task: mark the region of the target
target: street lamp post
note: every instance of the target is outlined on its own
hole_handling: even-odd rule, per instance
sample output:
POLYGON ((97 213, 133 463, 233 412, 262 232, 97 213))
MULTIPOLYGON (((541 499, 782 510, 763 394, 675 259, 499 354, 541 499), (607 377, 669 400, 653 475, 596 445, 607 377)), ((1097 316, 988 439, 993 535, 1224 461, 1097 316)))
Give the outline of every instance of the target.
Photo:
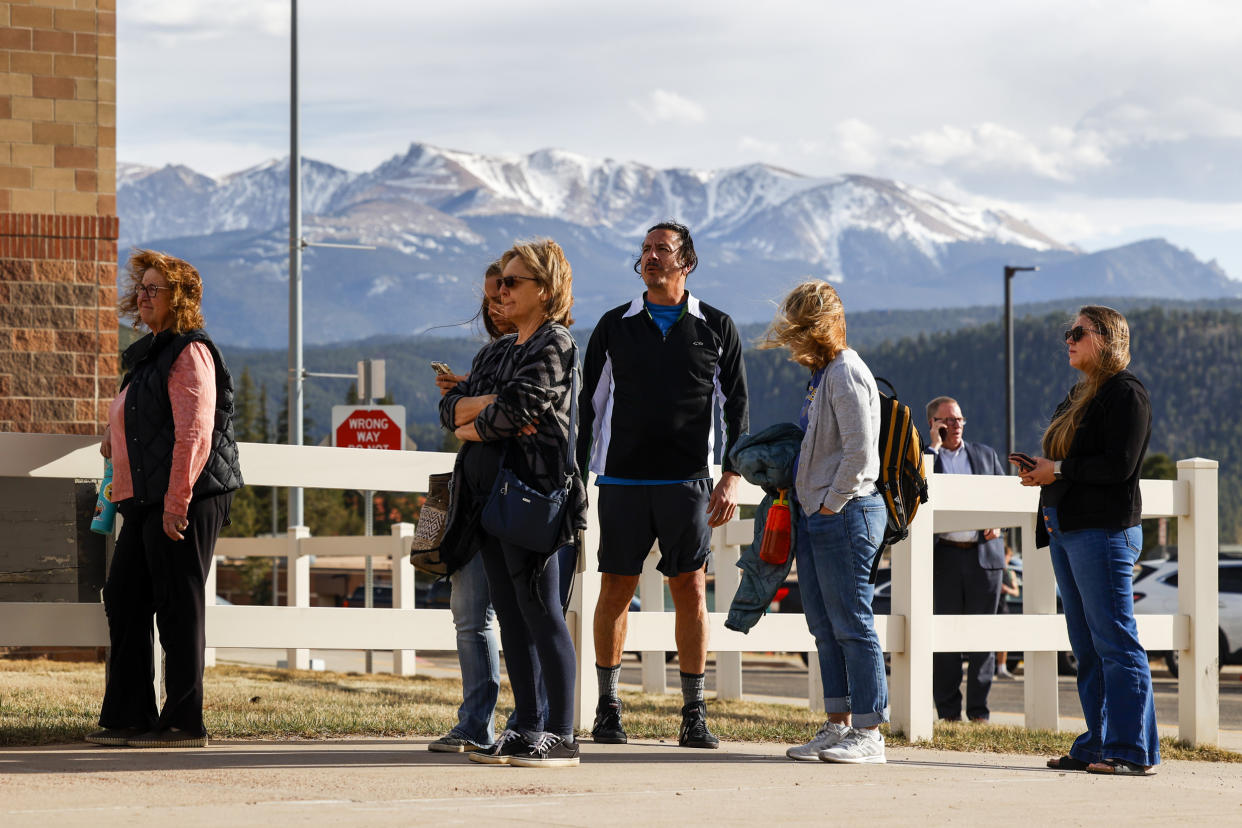
POLYGON ((1017 272, 1038 271, 1039 267, 1029 266, 1013 266, 1005 265, 1004 270, 1004 314, 1006 378, 1005 382, 1006 394, 1006 457, 1015 450, 1014 364, 1013 317, 1011 283, 1014 276, 1017 272))
MULTIPOLYGON (((297 0, 291 0, 291 38, 290 143, 289 176, 290 197, 289 210, 289 254, 288 431, 288 444, 300 447, 303 441, 303 395, 304 381, 302 327, 302 232, 299 128, 297 0)), ((299 487, 291 487, 288 492, 288 526, 303 526, 303 490, 299 487)))

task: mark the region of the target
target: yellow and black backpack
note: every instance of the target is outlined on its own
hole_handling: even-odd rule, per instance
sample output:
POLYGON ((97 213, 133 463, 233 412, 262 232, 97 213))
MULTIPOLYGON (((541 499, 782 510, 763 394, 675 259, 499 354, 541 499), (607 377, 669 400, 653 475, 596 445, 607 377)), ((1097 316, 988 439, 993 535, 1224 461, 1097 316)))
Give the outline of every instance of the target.
POLYGON ((890 545, 906 538, 909 532, 908 528, 920 504, 928 501, 928 490, 922 441, 911 414, 910 408, 899 400, 892 384, 884 378, 876 377, 876 384, 883 383, 892 394, 879 393, 881 413, 879 439, 880 471, 876 485, 886 507, 887 519, 883 538, 872 567, 871 580, 874 584, 882 552, 890 545))

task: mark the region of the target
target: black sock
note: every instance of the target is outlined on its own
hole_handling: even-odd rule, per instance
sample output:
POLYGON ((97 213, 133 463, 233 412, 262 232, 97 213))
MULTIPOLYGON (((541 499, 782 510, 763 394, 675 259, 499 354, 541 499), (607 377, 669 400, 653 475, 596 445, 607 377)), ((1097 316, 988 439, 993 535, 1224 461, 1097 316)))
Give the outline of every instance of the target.
POLYGON ((682 671, 680 674, 684 704, 704 702, 704 673, 692 674, 682 671))
POLYGON ((618 689, 620 666, 604 667, 597 664, 596 668, 599 687, 599 695, 600 699, 619 700, 618 689))

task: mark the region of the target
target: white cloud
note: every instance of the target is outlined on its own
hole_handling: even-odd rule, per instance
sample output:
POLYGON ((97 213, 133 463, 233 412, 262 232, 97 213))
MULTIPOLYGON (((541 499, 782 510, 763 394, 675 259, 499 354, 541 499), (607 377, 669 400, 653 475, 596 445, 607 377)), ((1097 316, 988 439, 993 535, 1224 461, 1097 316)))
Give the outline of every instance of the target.
POLYGON ((202 39, 221 38, 238 31, 286 37, 290 31, 291 15, 288 0, 175 0, 125 0, 121 20, 122 26, 153 30, 167 37, 202 39))
POLYGON ((631 101, 630 105, 647 123, 654 124, 670 123, 686 125, 702 123, 707 119, 706 110, 700 105, 686 97, 668 90, 658 88, 651 91, 644 99, 631 101))
POLYGON ((781 145, 776 142, 766 141, 750 136, 742 136, 738 142, 738 148, 743 154, 765 158, 781 155, 781 145))

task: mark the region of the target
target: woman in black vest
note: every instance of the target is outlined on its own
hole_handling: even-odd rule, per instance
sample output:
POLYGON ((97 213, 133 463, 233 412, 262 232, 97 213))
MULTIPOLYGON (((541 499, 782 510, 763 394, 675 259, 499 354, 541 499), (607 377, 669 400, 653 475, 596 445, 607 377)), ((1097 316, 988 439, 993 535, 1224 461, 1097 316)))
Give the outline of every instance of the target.
POLYGON ((1101 306, 1083 306, 1065 336, 1070 365, 1084 375, 1057 408, 1042 440, 1043 457, 1036 458, 1033 467, 1020 473, 1023 486, 1041 486, 1037 546, 1049 546, 1072 648, 1079 662, 1077 685, 1087 727, 1066 756, 1048 760, 1049 768, 1118 775, 1147 775, 1160 760, 1152 684, 1147 655, 1138 638, 1132 598, 1132 570, 1142 548, 1140 472, 1150 435, 1151 413, 1147 391, 1137 377, 1126 369, 1130 361, 1128 324, 1120 312, 1101 306))
POLYGON ((112 497, 124 519, 103 593, 111 644, 108 681, 99 720, 102 730, 86 737, 100 745, 142 747, 205 747, 207 735, 202 716, 203 698, 205 583, 217 537, 228 516, 233 492, 243 485, 232 424, 233 382, 220 354, 203 329, 201 277, 190 263, 153 251, 137 250, 128 262, 129 288, 118 304, 119 314, 150 330, 121 356, 125 376, 110 409, 100 454, 114 461, 112 497), (165 653, 165 704, 159 710, 153 683, 152 615, 165 653))

